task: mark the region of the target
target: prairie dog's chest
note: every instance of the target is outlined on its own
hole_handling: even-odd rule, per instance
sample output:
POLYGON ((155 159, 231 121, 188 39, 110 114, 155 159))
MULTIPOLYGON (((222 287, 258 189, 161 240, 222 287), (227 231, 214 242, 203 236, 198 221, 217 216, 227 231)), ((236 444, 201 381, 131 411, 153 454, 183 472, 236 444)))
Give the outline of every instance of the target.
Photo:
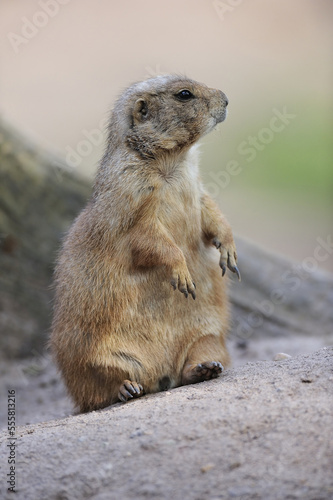
POLYGON ((200 186, 198 178, 188 174, 188 172, 181 171, 176 173, 160 187, 160 194, 157 217, 164 227, 170 232, 172 237, 180 244, 182 240, 185 244, 188 239, 192 240, 200 237, 201 231, 201 216, 200 193, 200 186))

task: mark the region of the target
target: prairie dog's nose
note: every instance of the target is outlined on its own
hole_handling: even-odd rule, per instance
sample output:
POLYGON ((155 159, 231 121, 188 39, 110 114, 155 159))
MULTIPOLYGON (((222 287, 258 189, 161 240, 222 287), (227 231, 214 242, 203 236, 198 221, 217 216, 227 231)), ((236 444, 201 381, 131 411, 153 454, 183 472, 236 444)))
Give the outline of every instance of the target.
POLYGON ((228 106, 229 101, 226 95, 221 91, 220 90, 222 99, 224 101, 224 105, 227 106, 228 106))

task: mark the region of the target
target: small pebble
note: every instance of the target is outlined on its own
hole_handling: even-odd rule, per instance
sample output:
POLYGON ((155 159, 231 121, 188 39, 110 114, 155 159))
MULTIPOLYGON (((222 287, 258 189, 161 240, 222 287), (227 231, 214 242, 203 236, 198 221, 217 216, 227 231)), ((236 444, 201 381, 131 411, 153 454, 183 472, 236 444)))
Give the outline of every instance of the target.
POLYGON ((291 357, 291 356, 285 353, 278 353, 274 356, 273 360, 275 361, 279 361, 281 360, 290 359, 291 357))
POLYGON ((204 465, 206 466, 201 467, 201 471, 202 473, 206 473, 207 472, 213 468, 214 468, 215 465, 210 463, 211 464, 204 465))
POLYGON ((113 467, 112 463, 108 462, 110 463, 104 463, 103 465, 103 469, 107 471, 111 471, 109 470, 113 469, 113 467))
POLYGON ((129 436, 131 439, 137 437, 141 436, 145 433, 140 429, 137 429, 137 430, 130 434, 130 436, 129 436))
POLYGON ((233 470, 241 466, 241 463, 239 462, 233 462, 235 463, 231 463, 229 466, 229 470, 233 470))

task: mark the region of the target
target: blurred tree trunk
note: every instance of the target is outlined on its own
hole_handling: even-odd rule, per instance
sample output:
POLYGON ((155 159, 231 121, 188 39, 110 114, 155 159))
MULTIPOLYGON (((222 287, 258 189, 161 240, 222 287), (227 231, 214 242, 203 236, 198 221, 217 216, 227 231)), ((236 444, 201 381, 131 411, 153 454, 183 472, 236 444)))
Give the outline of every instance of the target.
MULTIPOLYGON (((29 356, 42 351, 46 345, 52 310, 52 273, 61 238, 90 195, 90 184, 75 172, 71 171, 52 154, 43 152, 5 124, 0 122, 0 319, 0 351, 7 357, 29 356)), ((308 273, 304 265, 298 268, 293 263, 267 252, 244 240, 237 239, 237 244, 242 281, 231 283, 230 293, 233 306, 233 327, 232 334, 242 340, 254 335, 290 335, 296 333, 330 335, 333 322, 333 283, 331 274, 319 272, 308 273)))

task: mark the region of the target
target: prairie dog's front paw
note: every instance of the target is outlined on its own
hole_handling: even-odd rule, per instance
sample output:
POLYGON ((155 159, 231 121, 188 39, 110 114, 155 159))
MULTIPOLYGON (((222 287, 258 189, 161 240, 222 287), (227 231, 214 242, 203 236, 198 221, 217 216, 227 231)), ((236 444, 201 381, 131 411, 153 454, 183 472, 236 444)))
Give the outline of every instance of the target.
POLYGON ((189 293, 195 301, 196 296, 195 291, 196 286, 192 279, 185 263, 182 267, 177 268, 173 269, 171 281, 171 285, 175 291, 178 287, 178 290, 184 294, 187 299, 189 293))
POLYGON ((219 264, 222 270, 222 276, 224 276, 227 267, 234 273, 237 275, 239 281, 241 281, 241 278, 239 270, 237 266, 237 254, 235 244, 232 237, 230 243, 223 244, 219 238, 215 237, 212 242, 216 248, 220 251, 220 259, 219 264))

